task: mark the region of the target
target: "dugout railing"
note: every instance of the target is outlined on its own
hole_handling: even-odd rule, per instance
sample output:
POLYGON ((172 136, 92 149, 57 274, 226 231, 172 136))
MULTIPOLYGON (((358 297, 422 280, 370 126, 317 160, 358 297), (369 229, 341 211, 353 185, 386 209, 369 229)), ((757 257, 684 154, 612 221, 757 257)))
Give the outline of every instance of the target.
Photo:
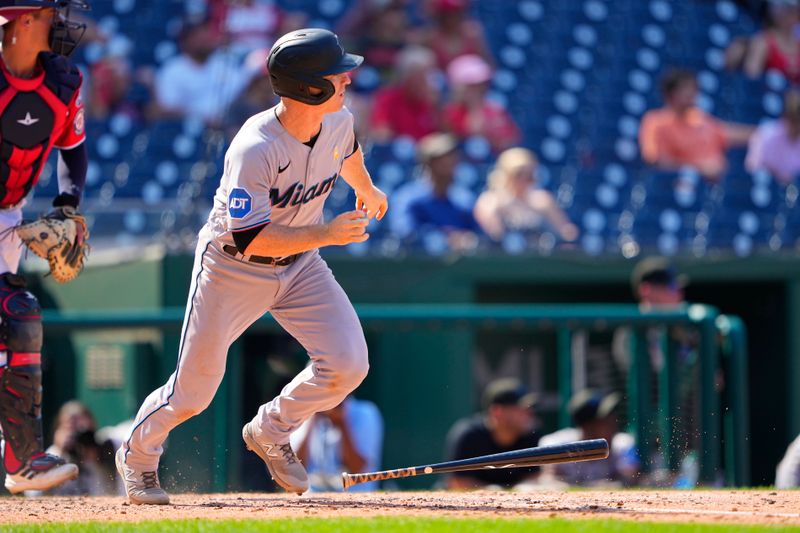
MULTIPOLYGON (((657 448, 663 448, 666 465, 673 470, 679 467, 681 446, 674 446, 674 423, 679 406, 675 396, 676 372, 674 357, 666 356, 655 375, 649 355, 655 332, 677 327, 693 330, 699 370, 697 380, 698 418, 696 428, 700 483, 710 485, 747 486, 750 480, 748 389, 746 331, 738 317, 722 315, 712 306, 692 305, 675 310, 642 311, 635 305, 604 304, 503 305, 499 304, 363 304, 356 307, 365 329, 384 331, 401 328, 405 331, 497 328, 529 329, 555 333, 557 357, 558 419, 561 426, 569 425, 567 403, 576 386, 575 373, 581 359, 575 357, 574 338, 581 331, 622 327, 629 328, 631 363, 627 378, 627 417, 630 429, 636 437, 640 458, 652 457, 657 448), (655 401, 651 390, 655 385, 660 390, 655 401)), ((44 311, 47 335, 61 335, 83 330, 152 329, 175 332, 180 328, 184 312, 182 308, 166 308, 161 310, 89 311, 44 311)), ((231 481, 230 470, 238 466, 238 458, 229 451, 237 445, 238 433, 226 427, 225 419, 240 417, 233 396, 241 389, 241 377, 234 372, 227 374, 218 394, 223 399, 211 405, 216 411, 213 427, 213 490, 224 491, 231 481)), ((280 327, 266 314, 247 331, 275 331, 280 327)), ((670 335, 655 335, 665 354, 670 354, 670 335)), ((651 463, 645 459, 642 466, 647 470, 651 463)), ((232 348, 233 353, 242 348, 236 343, 232 348)))

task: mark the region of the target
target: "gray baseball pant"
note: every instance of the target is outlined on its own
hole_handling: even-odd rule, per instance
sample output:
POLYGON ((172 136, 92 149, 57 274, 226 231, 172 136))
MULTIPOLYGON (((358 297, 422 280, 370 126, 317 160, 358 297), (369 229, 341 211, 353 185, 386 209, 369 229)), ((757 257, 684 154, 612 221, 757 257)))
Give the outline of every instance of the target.
POLYGON ((282 267, 262 265, 234 258, 222 250, 220 244, 210 238, 205 227, 198 243, 179 349, 177 367, 166 383, 147 397, 139 410, 128 438, 123 444, 127 464, 140 471, 155 470, 163 450, 163 444, 171 430, 182 422, 206 409, 213 398, 223 377, 229 347, 251 324, 267 312, 307 350, 311 363, 286 386, 276 398, 260 407, 254 421, 257 427, 256 438, 265 443, 288 444, 290 434, 315 413, 331 409, 337 405, 362 382, 369 368, 366 342, 357 316, 347 296, 317 250, 307 252, 292 264, 282 267))

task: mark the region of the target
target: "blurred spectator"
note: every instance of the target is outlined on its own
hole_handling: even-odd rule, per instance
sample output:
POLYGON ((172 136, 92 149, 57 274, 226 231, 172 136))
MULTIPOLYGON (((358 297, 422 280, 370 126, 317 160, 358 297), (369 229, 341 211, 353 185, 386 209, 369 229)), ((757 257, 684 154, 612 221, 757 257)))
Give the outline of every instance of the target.
POLYGON ((421 239, 434 230, 445 233, 448 248, 455 251, 463 251, 473 249, 477 246, 480 229, 472 214, 474 203, 474 196, 470 191, 462 189, 454 184, 454 174, 459 161, 458 141, 452 135, 444 133, 434 133, 423 138, 418 144, 418 160, 425 170, 424 178, 403 187, 394 195, 394 218, 389 218, 393 230, 399 237, 421 239))
MULTIPOLYGON (((665 310, 674 310, 686 304, 684 288, 688 282, 686 276, 679 275, 667 259, 653 256, 642 259, 633 268, 630 279, 633 295, 642 311, 665 310)), ((612 352, 615 362, 625 375, 629 373, 631 365, 631 340, 632 330, 628 327, 620 327, 615 330, 612 352)), ((650 366, 656 374, 663 369, 665 356, 662 341, 668 331, 666 327, 650 327, 645 334, 650 361, 650 366)), ((673 348, 677 350, 678 362, 685 365, 693 361, 694 347, 684 328, 672 327, 671 331, 679 342, 673 343, 673 348)))
MULTIPOLYGON (((643 340, 649 359, 649 366, 652 372, 650 386, 652 394, 651 402, 654 406, 666 392, 659 378, 668 357, 672 362, 674 390, 672 390, 673 400, 679 406, 671 423, 675 442, 670 446, 680 453, 681 471, 677 478, 667 470, 666 448, 659 441, 649 459, 652 463, 648 483, 656 485, 671 485, 681 488, 691 488, 697 483, 697 465, 695 452, 698 448, 699 423, 700 419, 698 346, 699 338, 696 330, 678 325, 668 326, 649 326, 644 332, 643 340)), ((633 294, 643 312, 676 310, 687 305, 685 290, 689 278, 678 272, 667 258, 653 256, 642 259, 633 268, 630 281, 633 294)), ((616 329, 613 341, 613 359, 627 381, 632 365, 632 329, 627 326, 616 329)), ((719 391, 724 385, 724 375, 718 370, 716 382, 719 391)))
MULTIPOLYGON (((534 412, 535 396, 527 391, 516 379, 506 378, 493 381, 486 387, 483 397, 484 412, 456 422, 448 433, 447 440, 446 460, 459 460, 478 456, 505 452, 537 446, 540 437, 535 430, 535 419, 534 412)), ((448 489, 471 489, 491 487, 510 488, 538 477, 539 469, 535 467, 507 469, 487 469, 449 474, 446 480, 448 489)))
POLYGON ((157 73, 155 88, 158 108, 156 114, 181 117, 186 116, 197 117, 210 124, 219 125, 223 113, 249 82, 254 72, 243 68, 232 54, 219 48, 221 43, 219 38, 214 33, 211 23, 207 20, 198 23, 190 22, 183 28, 179 37, 179 43, 182 53, 166 62, 157 73))
POLYGON ((99 441, 96 435, 97 427, 95 419, 88 407, 79 401, 73 400, 63 404, 58 413, 52 446, 48 448, 47 452, 61 457, 79 466, 79 476, 53 489, 48 493, 60 495, 111 495, 116 494, 114 458, 114 444, 108 440, 99 441))
POLYGON ((642 119, 639 135, 640 148, 643 160, 666 170, 676 170, 683 166, 693 166, 709 180, 715 182, 720 180, 727 168, 726 148, 746 145, 753 131, 751 126, 723 122, 706 113, 697 106, 698 86, 693 72, 677 69, 668 72, 662 79, 662 93, 665 104, 663 108, 648 111, 642 119))
POLYGON ((243 55, 260 48, 270 49, 277 36, 301 28, 305 20, 304 15, 297 13, 288 13, 281 9, 274 0, 211 0, 209 7, 210 18, 217 31, 232 48, 235 53, 243 55))
POLYGON ((800 487, 800 434, 788 447, 784 456, 778 465, 776 471, 775 487, 778 489, 790 489, 800 487))
POLYGON ((789 89, 784 96, 784 107, 781 119, 765 123, 759 126, 752 138, 749 145, 746 162, 746 166, 749 171, 766 170, 771 174, 781 183, 785 185, 795 181, 800 175, 800 89, 789 89))
POLYGON ((357 0, 354 6, 350 7, 337 25, 337 33, 343 40, 347 49, 364 56, 367 65, 378 70, 384 81, 394 69, 399 52, 408 44, 409 24, 407 13, 408 0, 357 0))
POLYGON ((684 290, 687 280, 685 276, 678 275, 667 259, 659 257, 650 257, 642 260, 634 267, 631 277, 631 284, 634 295, 643 310, 674 308, 685 304, 684 290))
POLYGON ((446 69, 451 91, 451 102, 444 107, 443 118, 445 127, 461 139, 476 135, 487 139, 495 153, 514 145, 520 141, 521 135, 519 129, 512 118, 503 107, 488 99, 487 95, 492 77, 492 67, 478 55, 462 55, 453 60, 446 69))
POLYGON ((371 123, 372 134, 376 141, 385 142, 397 136, 409 136, 417 140, 437 130, 439 125, 438 108, 438 91, 432 79, 435 74, 435 57, 430 50, 417 46, 412 46, 405 49, 398 55, 396 64, 397 80, 394 84, 379 91, 375 94, 371 123))
POLYGON ((724 65, 726 70, 733 72, 743 71, 744 67, 744 63, 748 53, 751 39, 751 37, 743 34, 732 39, 730 43, 726 48, 724 54, 724 65))
POLYGON ((89 94, 86 104, 87 113, 91 118, 100 120, 108 118, 112 114, 121 113, 138 119, 141 110, 128 98, 132 83, 132 72, 130 63, 125 57, 113 56, 104 58, 91 65, 89 80, 89 94))
MULTIPOLYGON (((316 414, 291 435, 291 445, 308 471, 311 491, 342 491, 341 472, 346 471, 351 473, 380 471, 384 431, 382 415, 374 403, 349 396, 342 403, 330 410, 316 414)), ((378 482, 368 482, 351 487, 348 491, 370 491, 378 489, 378 482)))
POLYGON ((266 64, 269 51, 265 49, 255 50, 248 55, 245 61, 245 68, 252 71, 257 72, 239 97, 234 100, 224 118, 224 125, 228 133, 228 138, 232 139, 247 119, 256 114, 271 108, 280 101, 273 91, 266 64))
POLYGON ((568 404, 569 413, 575 427, 561 429, 551 434, 543 436, 539 442, 539 446, 552 446, 581 440, 604 439, 609 443, 610 453, 607 460, 547 465, 543 467, 540 480, 543 485, 564 483, 573 486, 623 485, 632 485, 639 472, 640 466, 633 435, 619 431, 615 411, 620 401, 620 394, 614 393, 604 396, 597 392, 588 389, 576 393, 568 404))
POLYGON ((426 0, 423 8, 433 21, 431 26, 423 29, 420 37, 421 43, 433 50, 440 68, 445 71, 452 60, 460 56, 468 54, 475 54, 480 56, 489 63, 494 63, 480 21, 469 16, 470 0, 426 0))
POLYGON ((747 75, 754 78, 760 77, 765 71, 774 70, 781 72, 793 83, 800 83, 800 35, 797 28, 800 23, 800 0, 768 0, 766 27, 763 31, 751 38, 744 61, 744 70, 747 75))
POLYGON ((538 162, 534 154, 525 148, 511 148, 501 153, 494 169, 488 177, 488 188, 479 197, 475 205, 474 214, 483 231, 496 241, 501 241, 507 232, 520 232, 524 234, 539 234, 550 227, 564 241, 573 241, 578 237, 579 231, 557 204, 555 197, 547 190, 536 188, 536 182, 538 162))

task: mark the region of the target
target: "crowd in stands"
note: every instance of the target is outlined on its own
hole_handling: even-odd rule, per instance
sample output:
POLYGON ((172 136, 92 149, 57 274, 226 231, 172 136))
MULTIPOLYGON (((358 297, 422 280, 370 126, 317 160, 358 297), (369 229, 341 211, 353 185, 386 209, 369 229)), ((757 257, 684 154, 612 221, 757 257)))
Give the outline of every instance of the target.
MULTIPOLYGON (((246 118, 277 103, 264 62, 274 38, 291 29, 323 23, 338 32, 345 47, 366 57, 365 67, 354 72, 348 100, 370 170, 394 199, 390 227, 371 230, 409 249, 433 253, 468 253, 500 247, 510 253, 578 249, 593 254, 611 251, 632 257, 649 250, 670 255, 686 250, 672 240, 690 240, 693 253, 702 253, 706 244, 746 252, 752 248, 734 246, 737 237, 758 238, 750 229, 714 232, 714 225, 735 217, 718 214, 748 207, 727 205, 723 194, 743 175, 757 206, 774 212, 781 199, 794 208, 784 189, 795 185, 800 166, 800 114, 796 84, 800 79, 800 6, 796 0, 714 3, 723 20, 753 19, 751 34, 717 39, 726 47, 724 59, 703 70, 695 63, 651 63, 649 77, 661 80, 661 100, 653 81, 641 82, 630 71, 631 85, 641 84, 645 98, 615 93, 613 87, 598 87, 618 101, 593 103, 591 94, 603 80, 587 81, 586 75, 574 69, 548 73, 530 80, 510 67, 516 60, 492 26, 477 14, 510 10, 510 20, 541 21, 546 5, 535 0, 491 7, 469 0, 350 0, 322 19, 328 2, 283 2, 276 0, 199 0, 180 5, 179 19, 163 20, 161 31, 173 39, 151 44, 155 61, 144 64, 123 31, 104 16, 95 21, 79 60, 87 75, 86 101, 91 122, 116 126, 122 118, 144 128, 184 121, 183 131, 194 130, 198 145, 176 138, 174 152, 215 163, 203 168, 178 167, 176 180, 145 166, 143 172, 154 173, 166 192, 155 194, 144 186, 142 196, 169 199, 171 190, 194 195, 189 204, 202 211, 215 186, 224 146, 246 118), (689 187, 699 206, 685 213, 711 222, 686 236, 675 230, 668 213, 656 221, 641 199, 662 194, 651 189, 649 174, 661 175, 675 187, 676 200, 682 207, 689 166, 706 182, 689 187), (717 116, 713 108, 725 89, 713 86, 737 78, 767 81, 784 95, 784 105, 764 96, 773 108, 772 116, 717 116), (520 113, 530 99, 553 99, 557 113, 551 116, 520 113), (535 89, 554 73, 570 91, 537 96, 535 89), (616 141, 594 131, 601 120, 616 122, 625 133, 616 141), (430 153, 430 138, 440 146, 453 143, 452 154, 430 153), (763 188, 781 187, 763 207, 763 188), (616 115, 599 107, 616 107, 621 99, 626 110, 616 115), (214 152, 198 146, 212 137, 218 143, 214 152), (191 188, 172 184, 191 180, 199 184, 191 188), (703 202, 705 190, 721 189, 703 202), (315 10, 290 11, 307 4, 315 10), (723 79, 725 66, 734 73, 723 79)), ((784 219, 764 222, 761 228, 772 250, 795 244, 784 219)), ((574 27, 574 39, 589 46, 597 30, 586 24, 574 27)), ((672 9, 652 0, 651 17, 668 25, 672 9)), ((505 31, 512 42, 530 42, 520 22, 505 31)), ((657 49, 658 31, 645 26, 641 37, 657 49)), ((349 207, 349 200, 337 192, 331 214, 349 207)), ((572 50, 568 59, 579 68, 587 60, 572 50)), ((550 64, 549 58, 530 56, 527 60, 550 64)), ((708 29, 712 42, 722 26, 708 29)), ((109 179, 105 167, 98 171, 100 181, 109 179)), ((584 5, 588 19, 602 20, 584 5)), ((125 160, 124 142, 117 157, 125 160)))

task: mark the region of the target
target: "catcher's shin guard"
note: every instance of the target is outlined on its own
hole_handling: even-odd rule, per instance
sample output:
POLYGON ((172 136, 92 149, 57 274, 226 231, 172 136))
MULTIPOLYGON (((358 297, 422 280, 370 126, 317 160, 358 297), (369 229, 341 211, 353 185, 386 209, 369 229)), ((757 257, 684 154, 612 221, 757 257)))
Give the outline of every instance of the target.
POLYGON ((43 335, 40 306, 34 295, 25 290, 26 284, 22 276, 7 273, 0 275, 0 373, 0 425, 3 435, 3 461, 6 472, 13 475, 18 472, 32 456, 42 451, 43 443, 41 416, 42 384, 41 353, 43 335))

